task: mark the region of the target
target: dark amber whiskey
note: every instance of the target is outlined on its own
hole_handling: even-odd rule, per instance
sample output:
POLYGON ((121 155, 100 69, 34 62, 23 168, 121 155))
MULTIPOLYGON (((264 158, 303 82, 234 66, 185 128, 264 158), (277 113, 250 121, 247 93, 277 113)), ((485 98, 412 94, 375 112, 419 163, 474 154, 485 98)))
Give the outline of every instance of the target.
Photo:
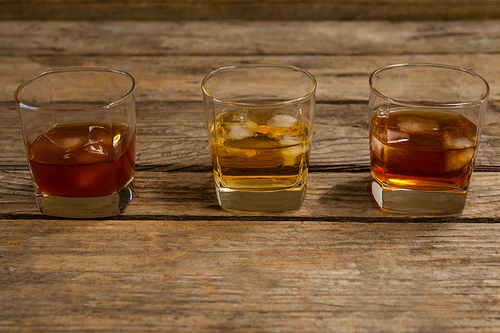
POLYGON ((129 184, 133 178, 135 167, 135 145, 134 134, 129 126, 115 124, 111 126, 107 124, 85 124, 56 125, 45 132, 28 145, 29 159, 32 174, 39 191, 48 196, 77 197, 99 197, 115 194, 129 184))
POLYGON ((371 171, 373 176, 378 183, 399 188, 403 188, 419 190, 436 190, 459 189, 466 185, 471 174, 472 170, 476 147, 476 138, 477 128, 475 124, 461 115, 448 112, 429 110, 406 110, 392 112, 388 115, 376 115, 371 119, 370 130, 371 171))

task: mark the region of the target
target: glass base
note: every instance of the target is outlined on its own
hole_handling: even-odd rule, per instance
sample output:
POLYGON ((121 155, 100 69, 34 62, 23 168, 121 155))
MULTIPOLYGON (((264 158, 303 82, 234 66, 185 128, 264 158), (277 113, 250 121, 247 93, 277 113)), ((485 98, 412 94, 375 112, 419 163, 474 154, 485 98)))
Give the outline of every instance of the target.
POLYGON ((113 195, 98 197, 66 197, 50 196, 42 194, 37 194, 36 197, 39 209, 41 213, 46 215, 65 218, 84 219, 100 218, 116 216, 122 212, 132 199, 132 188, 129 184, 119 192, 113 195))
POLYGON ((305 196, 306 188, 305 181, 302 186, 291 188, 275 190, 247 190, 223 188, 216 184, 217 198, 222 209, 230 211, 249 212, 278 212, 300 209, 305 196))
POLYGON ((377 181, 372 180, 372 193, 375 200, 381 209, 385 211, 399 213, 429 215, 454 214, 461 212, 465 205, 467 194, 467 190, 455 191, 429 191, 401 189, 380 185, 377 181))

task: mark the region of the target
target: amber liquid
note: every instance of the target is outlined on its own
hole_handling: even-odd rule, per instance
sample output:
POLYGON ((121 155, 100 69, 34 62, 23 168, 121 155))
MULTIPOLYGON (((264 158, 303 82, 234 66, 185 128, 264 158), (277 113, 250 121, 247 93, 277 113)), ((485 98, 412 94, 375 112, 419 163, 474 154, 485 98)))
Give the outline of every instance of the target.
POLYGON ((403 188, 419 190, 439 190, 458 189, 466 186, 472 170, 476 146, 476 140, 477 126, 463 116, 447 112, 429 110, 427 111, 408 110, 391 112, 389 116, 376 115, 371 119, 370 134, 371 171, 373 176, 378 183, 399 188, 403 188))
POLYGON ((309 161, 311 135, 308 130, 309 126, 302 123, 301 109, 266 109, 252 110, 241 108, 230 112, 226 112, 218 116, 215 123, 211 127, 211 148, 212 160, 217 182, 223 187, 244 189, 265 190, 280 189, 303 184, 306 178, 309 161))
POLYGON ((81 124, 56 125, 45 132, 30 144, 28 148, 31 171, 37 188, 43 195, 67 197, 101 197, 115 194, 131 182, 133 178, 135 167, 135 145, 134 134, 129 126, 115 124, 111 127, 107 124, 81 124))

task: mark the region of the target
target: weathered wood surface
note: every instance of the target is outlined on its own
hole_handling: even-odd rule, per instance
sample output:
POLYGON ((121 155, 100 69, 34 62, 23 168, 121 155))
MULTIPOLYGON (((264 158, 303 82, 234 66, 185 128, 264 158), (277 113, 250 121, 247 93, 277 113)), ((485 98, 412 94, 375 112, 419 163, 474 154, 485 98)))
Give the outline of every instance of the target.
MULTIPOLYGON (((480 222, 484 223, 495 222, 500 218, 499 202, 500 188, 500 175, 496 172, 475 172, 465 209, 458 216, 433 217, 416 217, 385 213, 379 210, 371 195, 371 186, 368 168, 355 171, 347 171, 350 167, 342 168, 332 167, 330 171, 312 171, 309 178, 306 198, 300 210, 269 214, 243 214, 222 211, 218 206, 214 187, 213 176, 210 172, 137 171, 135 198, 121 216, 113 219, 132 219, 138 221, 144 220, 183 219, 237 220, 246 219, 257 221, 275 220, 324 221, 338 222, 347 221, 357 221, 366 223, 390 221, 394 223, 401 223, 416 220, 425 222, 434 221, 452 221, 457 223, 480 222)), ((53 220, 54 218, 39 215, 34 199, 28 170, 1 170, 0 175, 0 193, 2 201, 0 203, 0 219, 13 219, 28 218, 36 220, 53 220)))
POLYGON ((469 0, 392 0, 378 1, 356 0, 310 0, 306 1, 286 0, 265 0, 261 1, 243 0, 238 1, 224 0, 208 0, 202 1, 184 0, 23 0, 0 0, 0 19, 47 20, 417 20, 421 21, 432 19, 444 20, 457 19, 488 19, 500 17, 500 4, 494 0, 473 1, 469 0))
MULTIPOLYGON (((264 21, 256 23, 241 21, 218 22, 194 21, 172 22, 134 22, 130 24, 111 21, 54 21, 49 23, 36 21, 0 21, 1 43, 0 51, 2 55, 39 56, 47 55, 58 60, 57 56, 108 56, 131 55, 151 56, 168 55, 198 55, 202 56, 241 55, 316 55, 367 55, 412 54, 416 55, 429 54, 467 54, 497 52, 500 35, 500 29, 496 20, 481 20, 479 21, 460 21, 451 23, 444 21, 413 22, 409 21, 397 22, 366 21, 346 22, 327 21, 310 23, 291 21, 264 21)), ((59 61, 58 65, 65 65, 59 61)))
POLYGON ((44 22, 30 21, 0 22, 0 329, 7 332, 58 331, 303 332, 500 332, 500 125, 500 20, 447 22, 217 22, 44 22), (370 194, 366 106, 369 93, 367 79, 372 70, 387 64, 408 61, 437 62, 469 67, 485 77, 493 90, 467 206, 460 215, 440 217, 423 217, 384 213, 378 209, 370 194), (120 217, 106 220, 77 221, 44 217, 37 212, 12 93, 21 82, 46 69, 70 66, 112 67, 129 71, 137 80, 137 176, 135 198, 120 217), (204 75, 218 66, 252 62, 270 62, 294 64, 310 71, 318 77, 318 98, 308 191, 302 209, 276 214, 241 214, 225 212, 217 207, 202 110, 200 83, 204 75))
POLYGON ((467 67, 485 76, 492 86, 492 99, 500 99, 500 67, 496 56, 500 42, 500 28, 497 21, 427 22, 423 23, 407 22, 392 23, 388 22, 222 22, 217 24, 206 22, 137 22, 133 24, 114 22, 18 22, 0 22, 0 47, 2 82, 0 89, 0 101, 11 101, 15 88, 26 79, 41 71, 56 67, 87 66, 117 67, 131 72, 138 80, 138 100, 184 101, 201 100, 199 89, 201 79, 211 70, 224 65, 251 62, 273 62, 288 63, 308 69, 319 78, 318 101, 367 100, 369 74, 378 67, 397 62, 438 62, 467 67))
POLYGON ((235 221, 177 220, 149 221, 122 220, 100 221, 18 220, 0 224, 2 267, 0 290, 0 328, 4 331, 24 332, 45 331, 107 332, 112 331, 137 332, 380 332, 495 332, 499 330, 499 229, 496 224, 414 223, 364 223, 360 220, 346 222, 254 221, 243 218, 235 221))

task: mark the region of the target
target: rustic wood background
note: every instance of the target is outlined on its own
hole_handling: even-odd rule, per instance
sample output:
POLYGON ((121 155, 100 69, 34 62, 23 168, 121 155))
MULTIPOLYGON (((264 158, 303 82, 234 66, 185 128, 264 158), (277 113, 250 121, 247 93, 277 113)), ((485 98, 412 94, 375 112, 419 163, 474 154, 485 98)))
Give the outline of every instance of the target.
POLYGON ((380 1, 364 0, 310 0, 306 1, 288 0, 204 0, 49 0, 0 0, 0 19, 7 20, 164 20, 414 20, 418 21, 431 20, 495 19, 500 17, 500 2, 496 0, 387 0, 380 1))
POLYGON ((500 332, 500 19, 500 2, 491 0, 341 1, 234 1, 68 0, 0 1, 0 256, 0 332, 381 332, 500 332), (369 158, 366 107, 369 93, 368 76, 377 67, 400 62, 436 62, 468 67, 488 79, 492 92, 480 149, 465 210, 456 216, 422 217, 383 213, 369 194, 369 158), (73 66, 111 67, 128 71, 137 79, 137 181, 134 199, 122 215, 112 219, 86 221, 57 219, 41 215, 37 211, 13 94, 19 83, 46 69, 73 66), (317 104, 310 174, 305 202, 300 210, 277 214, 241 214, 224 212, 217 206, 203 115, 200 82, 209 71, 223 65, 265 62, 292 64, 311 71, 318 79, 317 104))

